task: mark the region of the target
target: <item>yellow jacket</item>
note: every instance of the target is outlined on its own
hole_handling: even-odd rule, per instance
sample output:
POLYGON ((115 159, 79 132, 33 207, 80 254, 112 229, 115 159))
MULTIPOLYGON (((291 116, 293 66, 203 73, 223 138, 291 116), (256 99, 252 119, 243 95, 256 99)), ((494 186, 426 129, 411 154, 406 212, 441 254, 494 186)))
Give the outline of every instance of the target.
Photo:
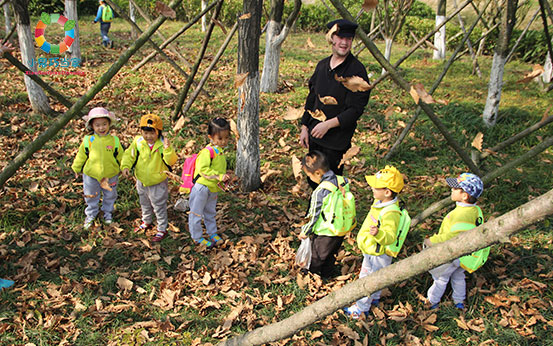
POLYGON ((109 135, 101 136, 95 135, 86 136, 80 146, 77 154, 71 167, 76 174, 81 172, 99 181, 104 178, 112 178, 120 172, 119 165, 123 156, 123 149, 120 147, 117 148, 117 157, 114 156, 114 152, 117 146, 116 136, 109 135), (85 140, 89 140, 89 150, 88 157, 85 151, 85 140))
POLYGON ((478 208, 474 205, 457 202, 457 207, 446 215, 442 222, 438 233, 430 237, 429 240, 433 243, 441 243, 446 241, 456 236, 466 230, 452 230, 453 226, 458 223, 470 223, 474 224, 477 219, 479 215, 478 208))
MULTIPOLYGON (((386 245, 393 244, 396 240, 399 223, 401 215, 399 212, 389 211, 380 217, 380 211, 390 203, 382 203, 376 199, 371 207, 369 213, 363 223, 357 237, 357 244, 360 250, 365 254, 379 256, 385 253, 385 249, 386 245), (374 236, 369 233, 371 226, 378 226, 379 232, 374 236), (380 225, 379 222, 379 216, 380 218, 380 225)), ((398 204, 397 198, 394 203, 398 204)))
POLYGON ((196 162, 194 176, 200 175, 196 182, 206 186, 212 192, 219 192, 221 190, 217 184, 222 180, 227 168, 226 157, 222 149, 217 146, 209 145, 215 150, 215 156, 211 160, 209 149, 205 148, 200 151, 197 157, 196 162), (204 176, 217 176, 217 179, 208 179, 204 176))
POLYGON ((124 153, 121 165, 121 169, 132 169, 134 165, 135 177, 145 186, 152 186, 160 183, 167 179, 167 175, 163 172, 168 170, 168 167, 176 163, 177 159, 177 155, 171 146, 165 150, 162 137, 158 138, 151 150, 146 140, 141 136, 137 136, 124 153))

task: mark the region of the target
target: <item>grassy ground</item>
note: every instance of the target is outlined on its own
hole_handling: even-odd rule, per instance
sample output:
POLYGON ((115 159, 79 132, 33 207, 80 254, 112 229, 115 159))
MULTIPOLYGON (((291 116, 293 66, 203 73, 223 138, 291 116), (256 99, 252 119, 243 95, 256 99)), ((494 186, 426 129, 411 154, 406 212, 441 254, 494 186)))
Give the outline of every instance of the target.
MULTIPOLYGON (((0 277, 16 280, 14 288, 0 292, 0 344, 50 345, 145 344, 149 345, 218 343, 221 339, 285 318, 357 277, 362 258, 355 244, 356 230, 348 237, 339 259, 344 277, 326 283, 311 275, 298 281, 293 261, 298 242, 295 236, 307 206, 308 189, 298 196, 290 192, 295 183, 289 157, 304 155, 297 144, 299 124, 281 119, 288 107, 302 107, 307 92, 306 83, 317 61, 329 53, 322 34, 293 33, 284 44, 281 62, 281 93, 260 95, 260 131, 263 189, 250 193, 222 193, 219 202, 218 224, 226 244, 210 251, 194 247, 187 231, 186 216, 170 207, 170 237, 158 245, 150 244, 148 236, 131 232, 141 213, 132 181, 121 181, 114 226, 97 225, 88 231, 83 230, 82 182, 74 179, 69 167, 84 133, 82 120, 74 120, 9 180, 0 192, 0 277), (316 48, 307 47, 308 37, 316 48)), ((425 311, 421 298, 432 282, 425 274, 384 290, 382 304, 367 321, 349 321, 339 311, 276 345, 378 345, 551 345, 553 294, 551 287, 552 217, 513 236, 510 243, 493 246, 488 264, 467 279, 467 312, 461 313, 452 307, 449 291, 439 311, 425 311)), ((410 97, 388 80, 372 91, 370 104, 354 138, 362 152, 348 164, 347 171, 354 184, 360 218, 364 217, 372 199, 363 177, 388 164, 394 164, 406 175, 406 187, 401 196, 413 216, 435 201, 449 195, 444 178, 467 170, 426 117, 421 117, 395 157, 388 163, 383 158, 402 128, 416 110, 410 97)), ((148 111, 160 114, 166 122, 166 135, 173 140, 181 165, 188 154, 198 151, 206 142, 206 121, 215 115, 236 118, 237 93, 233 85, 236 68, 236 44, 234 40, 205 87, 210 96, 201 95, 187 115, 187 125, 176 134, 170 130, 169 120, 175 97, 165 84, 184 85, 184 78, 159 59, 135 73, 129 69, 151 50, 145 47, 89 105, 105 105, 121 119, 112 129, 126 145, 137 132, 137 120, 148 111)), ((491 147, 540 120, 551 103, 536 83, 517 83, 532 67, 514 61, 506 67, 499 123, 493 128, 485 128, 480 117, 487 93, 487 80, 472 76, 470 60, 462 59, 456 63, 435 94, 435 110, 452 134, 467 151, 476 133, 484 133, 484 147, 491 147)), ((0 64, 0 136, 3 149, 0 158, 2 168, 54 119, 30 112, 21 73, 2 60, 0 64)), ((498 216, 549 190, 553 184, 551 170, 552 150, 546 152, 488 185, 480 202, 487 218, 498 216)), ((79 68, 86 76, 44 76, 47 82, 74 100, 91 87, 132 41, 126 24, 116 19, 111 32, 117 47, 111 51, 99 47, 99 27, 86 18, 81 22, 83 62, 79 68)), ((431 51, 418 51, 402 65, 403 77, 412 82, 422 82, 428 90, 442 68, 442 63, 431 61, 431 51)), ((552 131, 547 127, 482 162, 482 170, 490 171, 527 151, 552 131)), ((411 231, 401 258, 420 251, 423 239, 437 230, 445 209, 411 231)), ((203 37, 196 26, 177 42, 180 51, 193 63, 203 37)), ((209 64, 224 37, 218 28, 202 68, 209 64)), ((359 57, 376 77, 381 68, 365 50, 359 57)), ((490 73, 491 57, 479 60, 485 77, 490 73)), ((162 30, 167 37, 180 23, 167 23, 162 30)), ((401 56, 407 47, 395 46, 392 61, 401 56)), ((179 198, 173 183, 170 205, 179 198)), ((229 164, 236 165, 231 148, 229 164)), ((53 103, 54 108, 63 112, 63 106, 53 103)))

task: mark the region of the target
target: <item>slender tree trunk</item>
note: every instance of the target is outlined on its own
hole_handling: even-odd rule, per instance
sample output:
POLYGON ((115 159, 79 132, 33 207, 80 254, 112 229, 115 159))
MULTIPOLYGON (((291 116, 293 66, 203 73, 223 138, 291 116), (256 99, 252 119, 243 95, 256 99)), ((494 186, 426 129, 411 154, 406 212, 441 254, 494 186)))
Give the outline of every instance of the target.
POLYGON ((285 25, 282 25, 282 19, 284 8, 284 0, 271 0, 271 8, 270 19, 267 24, 265 52, 263 68, 260 87, 261 92, 276 92, 278 87, 279 68, 282 44, 288 35, 290 30, 298 16, 301 5, 301 0, 295 0, 295 5, 294 10, 290 15, 285 25))
MULTIPOLYGON (((434 45, 437 49, 433 53, 433 59, 438 60, 444 60, 446 51, 446 29, 444 24, 439 30, 434 37, 434 45)), ((446 0, 439 0, 437 5, 436 18, 436 28, 440 25, 445 21, 446 9, 446 0)))
POLYGON ((503 18, 497 45, 494 54, 488 89, 488 94, 483 114, 484 123, 489 127, 491 127, 495 125, 497 121, 503 81, 503 77, 504 69, 508 52, 508 46, 511 36, 513 28, 516 22, 516 12, 518 5, 518 0, 507 0, 507 2, 503 18))
MULTIPOLYGON (((385 40, 385 49, 384 56, 387 61, 390 61, 391 54, 392 50, 393 40, 394 39, 386 37, 385 40)), ((383 75, 386 73, 386 69, 384 68, 382 68, 381 75, 383 75)))
POLYGON ((553 74, 553 68, 551 56, 550 56, 548 52, 547 54, 544 65, 544 73, 542 74, 542 78, 543 82, 547 84, 551 82, 553 74))
POLYGON ((236 175, 241 179, 242 187, 245 191, 252 191, 258 189, 261 183, 260 176, 259 129, 259 47, 260 25, 262 10, 262 0, 243 0, 243 14, 239 20, 238 59, 237 74, 248 74, 244 82, 238 89, 239 94, 237 126, 239 135, 236 162, 236 175))
MULTIPOLYGON (((136 10, 133 2, 131 1, 129 1, 129 17, 132 22, 136 24, 136 10)), ((139 34, 135 27, 131 25, 131 37, 132 39, 136 39, 139 35, 139 34)))
POLYGON ((4 25, 5 24, 6 35, 11 31, 12 25, 11 27, 10 12, 9 3, 4 3, 2 7, 3 7, 5 21, 4 25))
MULTIPOLYGON (((207 15, 203 15, 201 19, 201 24, 202 32, 205 32, 206 30, 206 21, 207 15)), ((208 4, 207 0, 201 0, 201 10, 204 11, 208 4)))
POLYGON ((254 330, 222 342, 218 346, 232 346, 237 345, 244 346, 265 344, 289 337, 306 327, 361 298, 379 290, 393 285, 425 273, 429 270, 457 258, 493 244, 503 242, 508 242, 511 235, 521 230, 553 213, 553 189, 545 194, 501 216, 445 242, 438 244, 362 278, 352 282, 337 290, 289 317, 283 320, 254 330))
POLYGON ((75 21, 75 35, 74 40, 71 46, 68 51, 71 58, 75 58, 81 60, 80 37, 78 19, 78 9, 77 0, 65 0, 65 16, 69 19, 75 21))
MULTIPOLYGON (((30 27, 30 19, 28 11, 28 0, 13 0, 13 3, 18 36, 22 59, 23 63, 33 72, 37 72, 36 56, 34 46, 35 40, 30 27), (31 67, 31 62, 34 62, 31 67)), ((26 75, 24 79, 30 103, 33 111, 41 113, 49 113, 51 110, 48 99, 41 87, 39 86, 26 75)))

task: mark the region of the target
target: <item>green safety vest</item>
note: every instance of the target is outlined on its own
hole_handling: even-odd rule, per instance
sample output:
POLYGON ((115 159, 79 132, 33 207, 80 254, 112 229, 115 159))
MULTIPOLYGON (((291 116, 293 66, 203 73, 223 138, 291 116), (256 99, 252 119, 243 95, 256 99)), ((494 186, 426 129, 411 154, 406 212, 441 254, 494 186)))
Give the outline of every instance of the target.
MULTIPOLYGON (((478 250, 468 255, 460 257, 460 266, 468 272, 471 273, 478 269, 486 262, 490 252, 491 247, 488 247, 478 250)), ((452 226, 451 231, 466 231, 474 228, 478 226, 483 223, 483 215, 482 211, 480 207, 476 206, 478 210, 478 217, 474 224, 472 223, 458 223, 452 226)))

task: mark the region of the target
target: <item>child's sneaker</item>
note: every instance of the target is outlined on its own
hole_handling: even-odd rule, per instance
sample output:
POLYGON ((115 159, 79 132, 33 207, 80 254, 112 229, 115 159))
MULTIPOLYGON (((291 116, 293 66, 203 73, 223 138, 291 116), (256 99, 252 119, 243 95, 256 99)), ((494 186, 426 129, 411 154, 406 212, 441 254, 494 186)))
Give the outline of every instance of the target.
POLYGON ((359 309, 356 304, 355 304, 351 306, 343 309, 344 313, 345 311, 346 316, 350 317, 353 319, 359 319, 364 316, 366 318, 367 318, 369 314, 368 311, 364 311, 364 312, 359 309))
POLYGON ((198 241, 195 242, 199 245, 204 245, 208 248, 212 247, 213 246, 212 242, 209 241, 204 238, 202 238, 198 241))
POLYGON ((156 234, 156 235, 153 236, 151 240, 153 242, 159 242, 168 236, 168 232, 166 231, 160 231, 158 230, 156 234))
POLYGON ((456 303, 455 306, 457 309, 464 310, 465 308, 464 303, 460 302, 461 303, 456 303))
POLYGON ((434 310, 438 309, 439 305, 439 303, 434 303, 436 304, 433 304, 430 306, 430 310, 434 310))
POLYGON ((134 232, 137 233, 141 231, 145 231, 150 229, 154 226, 152 224, 148 224, 143 221, 142 221, 140 225, 134 229, 134 232))
POLYGON ((11 287, 14 283, 14 281, 5 279, 0 279, 0 291, 3 288, 7 288, 11 287))
POLYGON ((379 299, 374 299, 371 301, 371 305, 377 307, 378 307, 379 303, 379 299))
POLYGON ((224 241, 222 239, 219 235, 216 234, 210 236, 210 240, 212 244, 212 246, 216 246, 224 241))
POLYGON ((105 225, 109 225, 108 226, 112 224, 113 223, 112 219, 105 219, 104 221, 105 225))
POLYGON ((84 230, 88 230, 93 224, 94 222, 94 218, 86 218, 83 226, 84 230))

